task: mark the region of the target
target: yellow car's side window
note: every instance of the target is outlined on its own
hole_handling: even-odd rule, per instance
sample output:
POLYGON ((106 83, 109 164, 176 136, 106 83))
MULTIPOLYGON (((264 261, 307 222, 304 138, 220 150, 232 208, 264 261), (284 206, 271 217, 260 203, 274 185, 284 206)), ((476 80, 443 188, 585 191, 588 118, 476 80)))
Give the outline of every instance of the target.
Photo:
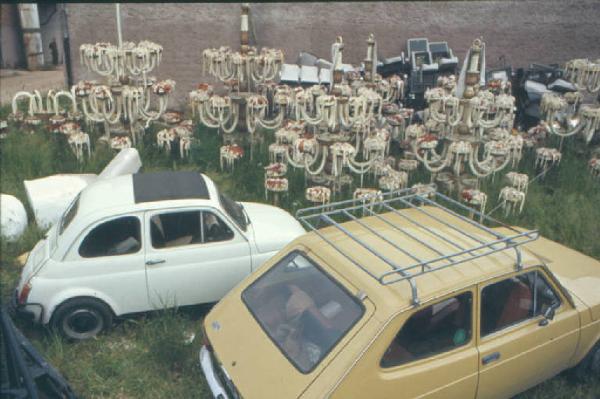
POLYGON ((441 302, 434 304, 414 313, 405 323, 384 354, 381 360, 381 367, 387 368, 396 366, 451 350, 464 345, 470 341, 472 334, 472 311, 473 301, 471 292, 465 292, 455 297, 449 298, 441 302))
POLYGON ((485 336, 542 314, 551 306, 560 304, 559 298, 539 271, 532 271, 508 278, 487 286, 482 290, 481 301, 481 336, 485 336))

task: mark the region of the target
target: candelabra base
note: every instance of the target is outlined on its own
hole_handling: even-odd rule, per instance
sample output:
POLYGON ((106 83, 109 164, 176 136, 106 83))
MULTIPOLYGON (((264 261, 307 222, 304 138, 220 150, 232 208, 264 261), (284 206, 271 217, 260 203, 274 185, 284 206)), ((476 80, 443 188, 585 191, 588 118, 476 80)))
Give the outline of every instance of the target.
POLYGON ((459 197, 463 190, 470 189, 477 189, 479 185, 477 177, 468 173, 464 173, 459 176, 449 172, 442 172, 434 176, 432 176, 432 180, 439 185, 441 189, 449 194, 456 193, 459 197))
POLYGON ((348 174, 343 174, 336 176, 332 174, 326 173, 322 173, 317 175, 309 175, 308 180, 316 185, 325 186, 331 188, 333 193, 340 193, 345 188, 349 188, 353 185, 354 181, 353 177, 348 174))

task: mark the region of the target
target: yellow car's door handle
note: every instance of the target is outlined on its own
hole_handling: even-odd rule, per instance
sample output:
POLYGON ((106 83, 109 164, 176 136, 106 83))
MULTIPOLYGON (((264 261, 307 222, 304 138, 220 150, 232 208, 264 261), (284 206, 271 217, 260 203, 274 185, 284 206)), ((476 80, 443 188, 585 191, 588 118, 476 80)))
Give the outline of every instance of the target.
POLYGON ((482 357, 482 364, 485 365, 486 365, 494 361, 495 361, 499 360, 501 356, 499 352, 495 352, 493 353, 482 357))

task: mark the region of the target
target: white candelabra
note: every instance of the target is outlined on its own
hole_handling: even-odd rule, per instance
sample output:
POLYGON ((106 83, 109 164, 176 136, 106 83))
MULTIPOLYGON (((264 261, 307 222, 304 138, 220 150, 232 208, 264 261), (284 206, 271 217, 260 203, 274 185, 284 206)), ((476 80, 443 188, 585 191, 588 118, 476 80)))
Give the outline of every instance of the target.
POLYGON ((85 120, 86 122, 104 124, 105 138, 109 142, 111 132, 116 133, 120 136, 131 135, 134 145, 136 140, 152 122, 160 118, 166 110, 169 95, 175 87, 175 82, 168 80, 158 82, 155 78, 147 75, 160 64, 162 56, 162 46, 148 41, 143 41, 137 44, 122 41, 120 14, 120 5, 116 3, 118 46, 107 43, 83 44, 80 48, 80 62, 89 70, 107 79, 104 85, 96 81, 83 80, 71 87, 70 91, 49 91, 44 99, 38 91, 30 92, 18 92, 13 99, 12 105, 14 118, 30 124, 41 123, 41 117, 48 117, 54 130, 62 123, 85 120), (28 99, 28 117, 18 112, 18 102, 23 98, 28 99), (60 100, 68 102, 68 109, 61 109, 60 100), (153 94, 159 99, 153 108, 153 94))
POLYGON ((547 128, 549 132, 562 138, 572 136, 581 133, 587 143, 591 142, 595 134, 600 131, 600 105, 597 99, 595 104, 583 104, 587 94, 596 94, 600 92, 600 58, 594 62, 585 59, 577 59, 567 62, 564 76, 574 84, 578 91, 561 95, 550 92, 543 95, 540 105, 540 109, 547 128))
POLYGON ((234 51, 228 46, 205 49, 202 53, 202 75, 207 73, 226 85, 228 90, 227 94, 222 96, 214 94, 212 86, 204 83, 199 85, 198 89, 191 92, 189 97, 192 110, 204 126, 216 128, 225 133, 232 133, 237 130, 254 132, 257 119, 270 128, 279 127, 283 118, 279 117, 270 123, 266 121, 268 103, 265 97, 255 98, 256 91, 265 84, 271 83, 278 75, 284 60, 283 52, 279 49, 263 48, 259 51, 254 47, 249 45, 249 5, 245 3, 241 7, 241 14, 240 37, 241 45, 239 51, 234 51))
MULTIPOLYGON (((317 184, 331 186, 334 193, 353 181, 347 171, 360 175, 362 188, 364 175, 375 166, 382 164, 389 150, 391 135, 390 130, 398 127, 389 125, 382 112, 387 105, 394 104, 403 95, 403 80, 397 77, 387 80, 382 79, 371 67, 375 61, 374 57, 376 44, 373 35, 369 37, 364 79, 354 72, 343 74, 342 61, 343 42, 340 36, 332 46, 332 83, 328 88, 317 85, 306 88, 275 87, 275 99, 280 111, 279 115, 286 115, 291 119, 275 133, 276 142, 269 147, 272 160, 281 160, 296 168, 302 168, 311 181, 317 184)), ((405 173, 387 169, 380 181, 380 187, 384 189, 395 189, 406 184, 405 178, 394 174, 405 173)), ((265 108, 266 100, 256 102, 265 108)), ((266 125, 260 116, 257 124, 266 125)), ((388 115, 394 114, 394 110, 388 107, 388 115)), ((265 115, 262 107, 256 114, 265 115)))
MULTIPOLYGON (((211 49, 203 51, 203 68, 226 84, 230 91, 225 95, 217 95, 212 85, 203 83, 190 93, 190 104, 194 115, 203 124, 226 134, 226 141, 233 141, 230 134, 242 127, 252 135, 259 129, 275 130, 276 142, 268 146, 272 164, 281 163, 303 169, 313 183, 331 185, 334 192, 344 186, 353 183, 348 171, 361 175, 361 185, 363 176, 376 165, 380 164, 388 152, 391 137, 401 134, 412 115, 412 110, 402 109, 395 103, 403 97, 404 81, 398 75, 385 80, 375 72, 376 58, 376 44, 373 34, 369 36, 364 78, 354 71, 344 73, 342 59, 344 45, 342 38, 338 37, 332 47, 331 86, 314 85, 305 88, 276 84, 270 80, 274 71, 278 70, 283 59, 280 52, 270 49, 261 51, 258 55, 247 44, 247 6, 242 7, 242 52, 233 54, 229 49, 211 49), (255 73, 257 65, 262 66, 261 72, 255 73), (257 92, 243 92, 254 87, 257 92), (247 65, 240 69, 238 65, 247 65)), ((225 158, 230 143, 225 143, 220 154, 225 158)), ((393 182, 404 185, 404 179, 393 178, 393 182)))
POLYGON ((453 78, 443 78, 438 81, 439 86, 428 90, 424 95, 429 104, 425 112, 425 125, 409 125, 405 135, 413 156, 441 183, 449 190, 455 189, 472 203, 484 206, 486 196, 478 191, 479 179, 488 177, 504 169, 509 165, 516 166, 522 155, 523 138, 512 130, 514 120, 515 98, 505 93, 495 93, 487 89, 481 89, 484 68, 485 44, 477 38, 469 50, 457 88, 453 78))
POLYGON ((175 86, 175 82, 171 80, 158 81, 153 77, 147 75, 161 64, 163 47, 150 41, 132 42, 123 42, 121 32, 120 5, 116 3, 116 10, 118 37, 118 46, 107 43, 86 44, 80 45, 80 61, 88 70, 106 78, 106 84, 99 84, 93 81, 81 81, 70 90, 79 104, 87 121, 104 124, 105 138, 110 139, 111 132, 120 136, 130 134, 134 144, 149 125, 160 118, 166 111, 169 97, 175 86), (153 93, 157 97, 156 106, 152 106, 153 93))

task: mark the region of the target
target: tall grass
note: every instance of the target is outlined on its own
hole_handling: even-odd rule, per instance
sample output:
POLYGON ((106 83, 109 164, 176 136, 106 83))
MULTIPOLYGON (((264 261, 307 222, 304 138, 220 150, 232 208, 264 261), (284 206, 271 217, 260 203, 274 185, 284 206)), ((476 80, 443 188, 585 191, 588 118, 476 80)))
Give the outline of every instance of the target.
MULTIPOLYGON (((68 379, 82 398, 208 398, 208 391, 196 362, 200 343, 198 338, 189 344, 184 341, 191 332, 199 335, 202 312, 164 310, 158 313, 130 318, 118 323, 113 330, 95 339, 76 344, 65 343, 59 336, 19 323, 34 344, 68 379)), ((586 168, 590 149, 572 139, 564 144, 562 163, 530 185, 525 209, 522 214, 504 216, 501 209, 494 210, 493 216, 512 224, 539 229, 543 235, 600 259, 600 182, 591 178, 586 168)), ((100 132, 92 132, 93 156, 78 163, 62 135, 54 135, 41 128, 29 134, 13 125, 7 137, 0 142, 0 163, 1 191, 18 197, 27 207, 30 221, 33 215, 27 204, 23 181, 58 173, 99 173, 115 154, 107 145, 97 142, 100 132)), ((237 138, 246 147, 246 156, 236 164, 233 173, 220 172, 218 150, 222 139, 215 130, 197 128, 190 158, 183 160, 158 149, 155 144, 155 133, 160 127, 152 127, 137 147, 143 162, 143 171, 168 170, 194 170, 208 174, 222 190, 237 200, 266 202, 263 184, 264 168, 268 163, 268 144, 273 141, 272 133, 266 132, 264 140, 253 143, 253 156, 251 161, 248 135, 237 138)), ((45 233, 32 224, 17 242, 1 242, 0 270, 1 296, 4 303, 19 278, 20 269, 15 258, 31 248, 45 233)), ((555 398, 600 398, 600 382, 592 377, 585 384, 573 385, 561 375, 519 396, 520 399, 555 398)), ((290 192, 280 198, 279 205, 292 212, 309 204, 304 198, 304 173, 292 168, 288 173, 290 192)), ((499 175, 484 183, 482 188, 489 194, 490 202, 488 209, 494 208, 499 190, 506 184, 499 175)), ((518 169, 532 176, 536 175, 533 153, 526 153, 518 169)), ((428 174, 418 170, 411 178, 411 183, 428 180, 428 174)), ((376 186, 376 182, 367 176, 365 186, 376 186)), ((1 108, 0 116, 6 116, 7 108, 1 108)))

